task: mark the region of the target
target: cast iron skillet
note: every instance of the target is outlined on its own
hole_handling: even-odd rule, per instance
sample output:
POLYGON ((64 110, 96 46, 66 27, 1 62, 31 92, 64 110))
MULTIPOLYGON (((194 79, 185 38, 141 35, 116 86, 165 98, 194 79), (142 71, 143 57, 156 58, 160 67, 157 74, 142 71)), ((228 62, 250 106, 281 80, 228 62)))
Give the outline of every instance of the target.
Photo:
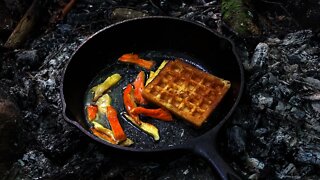
POLYGON ((96 33, 92 36, 76 50, 68 63, 64 72, 61 92, 63 105, 63 113, 66 120, 74 125, 91 138, 105 145, 122 151, 131 152, 165 152, 173 150, 188 150, 200 155, 209 161, 222 179, 241 179, 231 169, 220 156, 216 149, 216 138, 219 130, 231 115, 239 101, 244 87, 244 76, 241 64, 235 52, 233 43, 228 39, 223 37, 200 24, 175 18, 158 16, 156 17, 147 17, 128 20, 108 26, 96 33), (125 111, 122 102, 122 91, 125 86, 134 79, 141 69, 134 65, 130 65, 117 62, 117 58, 126 53, 136 53, 145 59, 152 59, 156 61, 158 66, 164 59, 172 60, 176 58, 180 58, 208 72, 225 79, 231 81, 231 88, 223 100, 218 107, 210 117, 207 123, 200 129, 196 129, 177 118, 174 122, 165 122, 154 120, 148 120, 153 124, 158 127, 160 134, 160 142, 154 142, 152 138, 131 125, 127 120, 120 115, 120 120, 128 137, 134 140, 135 144, 130 147, 124 147, 110 144, 98 138, 90 133, 88 124, 85 118, 85 101, 88 89, 97 83, 101 82, 105 77, 117 72, 122 75, 122 79, 116 87, 111 91, 112 102, 119 112, 125 111))

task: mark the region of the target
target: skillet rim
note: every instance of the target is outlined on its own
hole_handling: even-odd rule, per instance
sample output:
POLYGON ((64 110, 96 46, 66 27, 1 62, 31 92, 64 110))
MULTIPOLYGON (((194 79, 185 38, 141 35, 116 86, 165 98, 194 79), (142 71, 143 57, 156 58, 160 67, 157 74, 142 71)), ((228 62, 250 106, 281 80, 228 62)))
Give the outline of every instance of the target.
POLYGON ((88 37, 77 47, 71 55, 64 68, 62 72, 60 88, 60 95, 62 103, 62 108, 63 118, 68 122, 75 126, 92 139, 110 147, 115 149, 132 152, 161 152, 175 150, 180 149, 184 149, 188 147, 187 143, 191 144, 195 144, 198 139, 202 139, 205 137, 212 136, 217 133, 234 112, 241 99, 244 89, 244 70, 240 59, 236 49, 235 43, 229 38, 220 34, 201 23, 189 20, 168 16, 146 16, 144 17, 139 17, 125 20, 114 23, 107 26, 99 30, 88 37), (230 109, 227 114, 223 117, 221 121, 211 129, 207 131, 199 136, 185 142, 181 144, 154 149, 149 148, 147 149, 141 148, 143 149, 122 146, 109 143, 97 137, 90 132, 84 128, 76 121, 69 118, 66 114, 67 109, 67 105, 64 97, 64 83, 65 75, 70 63, 78 52, 86 43, 99 34, 107 30, 124 23, 135 21, 143 20, 145 19, 167 19, 177 21, 179 21, 203 28, 211 33, 216 36, 227 41, 231 44, 232 52, 235 57, 240 73, 240 85, 236 100, 235 101, 230 109))

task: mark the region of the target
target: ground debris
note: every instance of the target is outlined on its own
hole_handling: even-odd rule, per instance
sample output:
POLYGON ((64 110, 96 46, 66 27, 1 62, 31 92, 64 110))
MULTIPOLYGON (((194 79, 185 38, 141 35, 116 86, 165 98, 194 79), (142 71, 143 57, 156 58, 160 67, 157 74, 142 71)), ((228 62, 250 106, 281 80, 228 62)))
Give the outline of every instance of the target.
MULTIPOLYGON (((254 167, 259 170, 254 174, 263 177, 266 171, 281 179, 291 178, 296 179, 307 177, 310 175, 317 177, 311 173, 318 170, 319 162, 319 157, 320 151, 318 147, 311 144, 319 144, 319 100, 318 96, 319 92, 320 78, 317 70, 320 66, 319 61, 320 53, 314 49, 320 49, 320 43, 313 38, 312 30, 303 30, 295 33, 290 33, 282 39, 270 40, 258 44, 252 58, 256 58, 251 62, 261 62, 250 67, 260 67, 258 68, 249 68, 251 74, 247 96, 249 97, 250 103, 248 108, 243 108, 244 113, 250 109, 247 113, 247 118, 243 117, 235 116, 233 123, 242 128, 248 137, 245 142, 248 155, 258 157, 260 161, 266 163, 266 166, 260 168, 254 167), (245 124, 256 123, 258 118, 259 120, 254 130, 245 124), (308 165, 309 171, 305 171, 301 164, 308 165), (261 51, 261 44, 269 50, 267 51, 261 51), (263 67, 261 64, 263 59, 263 67)), ((245 166, 248 162, 241 157, 236 161, 244 163, 242 167, 247 167, 249 171, 252 171, 253 166, 245 166)), ((236 143, 232 144, 230 143, 228 148, 232 149, 236 147, 236 143)), ((233 140, 230 136, 228 140, 233 140)))
MULTIPOLYGON (((235 169, 247 179, 319 179, 319 156, 320 110, 319 83, 320 77, 319 66, 320 48, 319 40, 310 29, 298 31, 291 18, 282 14, 273 16, 280 11, 273 12, 272 7, 265 11, 271 27, 264 34, 269 36, 265 40, 261 39, 258 43, 243 42, 232 34, 222 30, 221 7, 217 0, 176 1, 160 0, 131 1, 119 0, 83 0, 78 2, 65 18, 46 31, 30 39, 21 49, 9 50, 0 47, 0 73, 1 85, 7 87, 9 93, 15 100, 21 111, 21 135, 27 147, 19 155, 11 168, 6 174, 5 179, 213 179, 215 174, 210 165, 203 160, 189 154, 176 156, 169 160, 147 162, 130 157, 116 156, 104 146, 95 143, 81 132, 65 121, 62 116, 62 104, 60 96, 61 75, 74 50, 92 34, 108 25, 125 19, 151 15, 166 15, 189 20, 200 23, 235 40, 236 47, 242 62, 246 65, 246 88, 243 101, 236 110, 231 123, 222 133, 226 134, 219 142, 226 145, 220 147, 221 152, 235 169)), ((2 45, 4 37, 10 34, 6 31, 0 31, 2 45)), ((12 24, 8 24, 9 29, 13 29, 12 24)), ((55 8, 50 7, 49 11, 55 8)))

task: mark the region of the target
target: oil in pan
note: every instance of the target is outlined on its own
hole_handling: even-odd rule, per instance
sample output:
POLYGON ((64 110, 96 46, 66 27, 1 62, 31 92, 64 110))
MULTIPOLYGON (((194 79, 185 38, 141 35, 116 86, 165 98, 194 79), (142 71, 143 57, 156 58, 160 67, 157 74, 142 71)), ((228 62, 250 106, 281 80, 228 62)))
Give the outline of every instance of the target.
MULTIPOLYGON (((101 72, 97 72, 97 76, 92 80, 87 89, 84 101, 84 110, 85 116, 90 127, 94 127, 92 120, 88 120, 88 106, 91 105, 97 106, 98 99, 94 100, 94 95, 92 88, 104 82, 109 77, 118 73, 121 77, 120 80, 103 93, 102 97, 106 95, 111 99, 111 104, 117 111, 119 121, 127 137, 134 142, 129 146, 138 149, 146 149, 164 148, 177 145, 182 144, 188 140, 203 134, 204 130, 195 129, 188 124, 175 117, 173 121, 167 122, 148 117, 140 116, 142 121, 154 125, 159 131, 160 139, 156 141, 148 134, 144 132, 136 126, 125 116, 126 110, 123 101, 123 96, 124 90, 128 84, 132 84, 136 78, 140 71, 144 71, 147 80, 151 71, 133 64, 117 61, 118 57, 115 57, 112 64, 108 64, 101 72)), ((152 51, 138 52, 139 56, 148 59, 155 61, 155 66, 150 70, 155 71, 163 60, 173 60, 178 58, 190 63, 190 62, 194 62, 193 57, 180 53, 164 50, 156 50, 152 51)), ((95 118, 94 122, 110 130, 111 128, 105 113, 98 110, 97 113, 97 118, 95 118)), ((191 63, 200 69, 205 70, 200 64, 191 63)), ((156 108, 151 105, 146 105, 150 108, 156 108)), ((105 62, 112 62, 110 59, 105 62)))

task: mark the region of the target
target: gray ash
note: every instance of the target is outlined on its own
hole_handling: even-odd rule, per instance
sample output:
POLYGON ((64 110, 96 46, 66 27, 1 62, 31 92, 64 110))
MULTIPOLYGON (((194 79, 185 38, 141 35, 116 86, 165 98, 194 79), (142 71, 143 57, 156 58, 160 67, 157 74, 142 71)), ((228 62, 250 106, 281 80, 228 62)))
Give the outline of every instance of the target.
MULTIPOLYGON (((21 49, 10 50, 0 47, 0 82, 20 109, 22 118, 17 124, 20 139, 13 138, 17 154, 11 158, 10 162, 4 162, 6 169, 4 179, 118 179, 213 179, 214 172, 204 160, 189 154, 165 157, 160 160, 152 157, 143 161, 144 156, 133 157, 120 155, 89 139, 82 133, 64 120, 62 116, 59 89, 63 68, 73 52, 86 38, 98 30, 115 22, 130 18, 153 15, 167 15, 199 22, 235 40, 239 52, 246 71, 246 88, 244 96, 230 122, 221 133, 220 149, 227 161, 241 174, 247 179, 319 179, 320 153, 319 142, 320 126, 320 75, 319 71, 320 47, 319 36, 314 29, 300 30, 301 27, 291 14, 298 12, 293 8, 291 13, 285 11, 285 7, 298 7, 300 1, 284 4, 265 1, 256 1, 268 6, 263 11, 257 8, 258 13, 264 19, 259 24, 264 33, 260 39, 240 39, 225 27, 221 21, 220 2, 216 1, 184 0, 178 1, 156 0, 137 1, 107 0, 80 0, 63 21, 43 26, 21 49)), ((0 22, 0 27, 5 27, 0 33, 0 44, 4 44, 9 31, 13 30, 16 19, 7 17, 8 21, 0 22)), ((50 12, 58 5, 53 2, 48 8, 50 12)), ((313 8, 310 17, 317 17, 317 10, 313 8)), ((0 16, 8 15, 7 11, 1 11, 0 16)), ((303 12, 311 12, 305 9, 303 12)))
POLYGON ((228 147, 238 162, 239 169, 247 173, 248 176, 257 176, 263 178, 270 177, 270 172, 275 177, 280 179, 289 178, 293 179, 305 177, 311 178, 318 177, 312 173, 318 172, 319 166, 319 148, 320 116, 317 104, 320 102, 318 98, 319 92, 319 75, 318 70, 320 67, 319 60, 320 56, 319 41, 315 40, 311 30, 305 30, 289 34, 282 39, 274 38, 267 39, 265 42, 258 44, 250 61, 244 62, 247 72, 250 76, 248 77, 245 97, 247 100, 244 104, 239 106, 238 112, 233 119, 233 126, 229 131, 228 147))

